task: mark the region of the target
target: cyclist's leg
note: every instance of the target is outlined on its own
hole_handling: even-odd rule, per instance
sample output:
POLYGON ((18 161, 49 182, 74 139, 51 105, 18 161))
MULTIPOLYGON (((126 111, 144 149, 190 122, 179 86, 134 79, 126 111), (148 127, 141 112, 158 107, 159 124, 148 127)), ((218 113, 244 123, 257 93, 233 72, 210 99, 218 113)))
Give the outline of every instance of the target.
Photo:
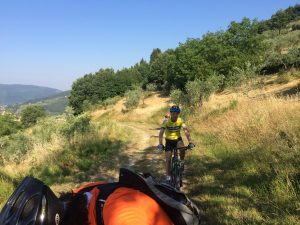
POLYGON ((169 176, 170 176, 171 158, 172 156, 172 149, 174 149, 174 141, 166 139, 165 157, 166 162, 165 160, 166 165, 165 163, 166 175, 169 176))
MULTIPOLYGON (((178 139, 177 146, 178 148, 183 147, 184 147, 184 143, 182 138, 181 137, 178 139)), ((185 151, 184 150, 180 150, 180 159, 183 160, 184 160, 185 156, 185 151)))
MULTIPOLYGON (((181 164, 180 162, 181 172, 185 171, 184 170, 184 165, 185 161, 184 163, 185 154, 185 150, 180 150, 180 156, 181 164)), ((183 138, 179 138, 177 143, 177 147, 180 148, 180 147, 184 147, 184 143, 182 139, 183 138)))
POLYGON ((169 176, 170 176, 170 169, 171 161, 172 153, 171 151, 167 151, 166 149, 165 154, 165 161, 166 159, 165 163, 166 175, 169 176))

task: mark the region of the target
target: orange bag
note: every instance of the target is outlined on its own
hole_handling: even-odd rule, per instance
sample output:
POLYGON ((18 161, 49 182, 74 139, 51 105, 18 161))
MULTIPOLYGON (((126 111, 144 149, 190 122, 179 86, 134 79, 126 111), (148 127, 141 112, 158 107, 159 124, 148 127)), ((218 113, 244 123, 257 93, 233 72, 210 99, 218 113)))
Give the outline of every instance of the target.
POLYGON ((105 225, 135 225, 133 224, 142 225, 173 225, 172 221, 170 220, 168 216, 155 200, 143 193, 137 190, 129 188, 121 187, 114 191, 107 199, 104 205, 103 212, 103 218, 105 225))

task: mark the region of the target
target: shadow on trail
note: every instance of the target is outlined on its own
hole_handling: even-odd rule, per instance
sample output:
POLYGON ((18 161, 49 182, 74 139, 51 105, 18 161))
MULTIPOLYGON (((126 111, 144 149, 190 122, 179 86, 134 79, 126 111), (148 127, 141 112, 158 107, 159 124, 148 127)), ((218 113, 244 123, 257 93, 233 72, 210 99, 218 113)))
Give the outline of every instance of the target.
MULTIPOLYGON (((195 200, 195 202, 201 211, 201 215, 205 222, 204 224, 223 224, 222 221, 231 221, 234 225, 234 219, 231 213, 228 213, 227 203, 227 199, 237 198, 243 201, 252 202, 252 199, 247 196, 235 193, 233 193, 229 190, 234 184, 231 182, 235 179, 239 179, 229 175, 232 168, 228 167, 227 163, 222 161, 216 161, 208 157, 203 158, 197 157, 192 158, 188 161, 190 170, 185 174, 189 184, 188 190, 189 192, 189 196, 195 200)), ((236 166, 239 166, 237 162, 236 166)))
MULTIPOLYGON (((273 205, 267 200, 259 196, 257 190, 268 186, 276 176, 267 164, 264 169, 257 167, 260 171, 254 173, 246 172, 244 168, 245 161, 252 159, 255 155, 255 151, 243 152, 231 153, 223 157, 216 158, 205 156, 194 156, 188 159, 189 170, 185 174, 188 181, 188 194, 195 202, 199 208, 205 224, 255 224, 270 223, 269 218, 284 216, 283 210, 273 205)), ((297 211, 291 208, 287 210, 289 215, 297 216, 297 211)))
POLYGON ((291 96, 299 94, 300 90, 300 83, 295 86, 288 89, 286 89, 276 93, 276 94, 278 97, 283 96, 291 96))

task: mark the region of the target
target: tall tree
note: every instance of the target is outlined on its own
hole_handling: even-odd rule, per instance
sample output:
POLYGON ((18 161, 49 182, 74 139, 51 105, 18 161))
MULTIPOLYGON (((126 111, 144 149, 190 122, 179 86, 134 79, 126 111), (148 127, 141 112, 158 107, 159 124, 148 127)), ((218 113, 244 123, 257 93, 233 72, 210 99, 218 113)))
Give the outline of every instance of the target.
POLYGON ((161 50, 159 48, 155 48, 155 50, 154 48, 150 56, 150 64, 154 62, 158 57, 161 53, 161 50))
POLYGON ((272 29, 277 29, 279 35, 281 34, 281 30, 286 27, 290 20, 289 18, 289 14, 286 11, 280 10, 278 12, 271 17, 270 24, 272 29))

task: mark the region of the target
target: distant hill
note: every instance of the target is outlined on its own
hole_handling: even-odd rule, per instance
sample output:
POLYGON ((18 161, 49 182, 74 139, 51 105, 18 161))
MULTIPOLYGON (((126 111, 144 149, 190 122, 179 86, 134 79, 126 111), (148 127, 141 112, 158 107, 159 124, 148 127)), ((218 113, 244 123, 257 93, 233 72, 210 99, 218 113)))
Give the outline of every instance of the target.
POLYGON ((55 115, 60 114, 64 112, 67 105, 68 105, 69 101, 68 97, 70 96, 70 90, 68 91, 64 91, 54 95, 44 98, 37 99, 28 101, 24 103, 16 105, 15 105, 12 107, 10 107, 11 110, 18 113, 21 109, 27 105, 32 104, 36 104, 41 105, 45 108, 47 112, 53 115, 55 115))
POLYGON ((47 87, 44 87, 32 85, 7 84, 0 84, 0 105, 10 105, 23 103, 28 101, 31 100, 49 97, 62 92, 60 90, 47 87))

